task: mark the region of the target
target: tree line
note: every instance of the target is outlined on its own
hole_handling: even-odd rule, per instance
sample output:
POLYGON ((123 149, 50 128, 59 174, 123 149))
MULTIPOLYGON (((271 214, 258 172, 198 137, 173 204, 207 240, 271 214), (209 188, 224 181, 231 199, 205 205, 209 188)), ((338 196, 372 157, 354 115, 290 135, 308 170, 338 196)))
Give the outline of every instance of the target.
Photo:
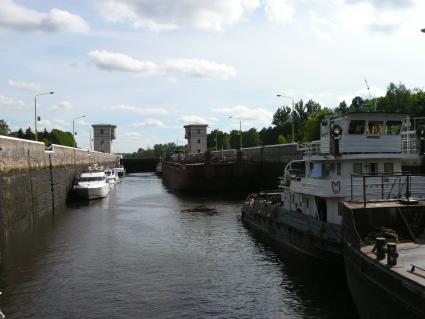
MULTIPOLYGON (((44 142, 46 146, 54 144, 73 147, 77 145, 71 132, 66 132, 56 129, 52 129, 50 132, 45 129, 42 131, 37 133, 37 137, 39 142, 44 142)), ((29 126, 26 130, 20 129, 12 132, 8 124, 5 120, 0 119, 0 135, 8 136, 13 137, 30 140, 35 140, 35 134, 29 126)))

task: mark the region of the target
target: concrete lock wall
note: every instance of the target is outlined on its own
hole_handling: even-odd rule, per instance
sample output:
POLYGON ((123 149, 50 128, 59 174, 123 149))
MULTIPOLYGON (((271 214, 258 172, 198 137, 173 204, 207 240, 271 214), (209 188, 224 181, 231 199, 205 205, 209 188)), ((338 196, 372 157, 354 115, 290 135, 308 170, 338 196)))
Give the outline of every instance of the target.
POLYGON ((115 155, 56 145, 52 146, 51 150, 46 151, 44 143, 8 137, 0 136, 0 235, 3 240, 7 240, 15 232, 32 230, 43 217, 54 214, 55 210, 64 205, 72 187, 73 180, 77 176, 91 164, 96 163, 101 165, 114 167, 119 161, 119 157, 115 155))

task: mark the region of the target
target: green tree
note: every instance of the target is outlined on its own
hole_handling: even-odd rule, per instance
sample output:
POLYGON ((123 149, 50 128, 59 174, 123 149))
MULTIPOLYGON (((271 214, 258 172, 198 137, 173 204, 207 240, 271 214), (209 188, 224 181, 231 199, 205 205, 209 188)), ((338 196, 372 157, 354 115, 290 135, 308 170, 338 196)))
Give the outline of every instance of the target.
POLYGON ((48 138, 51 143, 61 145, 73 147, 77 145, 76 144, 73 136, 71 132, 64 132, 60 130, 56 129, 53 129, 50 133, 48 138))
POLYGON ((25 130, 24 137, 25 139, 30 140, 35 140, 35 135, 32 131, 30 127, 29 127, 25 130))
POLYGON ((245 141, 243 141, 244 148, 245 147, 252 147, 261 145, 261 142, 260 135, 255 128, 252 128, 245 132, 244 133, 244 137, 245 141))
POLYGON ((279 134, 277 140, 277 144, 285 144, 287 143, 287 139, 286 138, 283 134, 279 134))
POLYGON ((342 114, 346 114, 348 112, 348 108, 347 104, 344 99, 344 101, 340 102, 338 107, 334 110, 338 113, 342 114))
POLYGON ((291 122, 291 108, 287 106, 283 106, 279 108, 278 108, 274 114, 273 117, 272 124, 278 126, 284 126, 291 122))
POLYGON ((303 131, 304 132, 302 140, 303 142, 307 142, 317 140, 321 139, 320 138, 320 130, 321 122, 327 117, 331 116, 334 112, 326 108, 324 108, 314 115, 308 119, 306 123, 304 124, 302 132, 303 131))
POLYGON ((5 120, 1 119, 0 120, 0 135, 6 135, 6 136, 10 134, 10 129, 8 124, 5 120))

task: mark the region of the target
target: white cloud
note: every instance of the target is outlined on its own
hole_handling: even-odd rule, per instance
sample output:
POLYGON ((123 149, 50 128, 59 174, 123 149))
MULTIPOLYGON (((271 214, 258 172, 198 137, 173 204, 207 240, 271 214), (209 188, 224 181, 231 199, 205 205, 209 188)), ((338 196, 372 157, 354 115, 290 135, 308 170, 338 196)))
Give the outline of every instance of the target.
POLYGON ((232 117, 236 119, 252 121, 257 121, 267 123, 271 123, 273 116, 273 112, 267 110, 263 108, 250 108, 246 106, 240 105, 236 105, 238 106, 229 107, 213 108, 212 111, 218 113, 222 113, 232 117))
POLYGON ((24 107, 25 105, 23 101, 21 100, 16 100, 14 99, 0 94, 0 110, 15 109, 20 109, 24 107))
POLYGON ((12 0, 1 0, 0 11, 0 28, 22 31, 60 32, 64 32, 87 33, 89 30, 89 26, 83 18, 70 12, 54 8, 47 13, 40 12, 17 4, 12 0))
POLYGON ((212 78, 220 78, 224 79, 236 76, 236 72, 234 68, 223 64, 205 60, 201 59, 177 59, 166 62, 166 69, 170 72, 185 74, 195 77, 212 78))
POLYGON ((240 21, 245 16, 258 7, 260 4, 259 0, 217 0, 213 1, 209 0, 185 1, 165 0, 158 0, 154 1, 146 0, 108 0, 106 1, 98 1, 96 6, 99 12, 106 20, 114 23, 125 22, 130 22, 134 28, 143 28, 155 31, 169 30, 179 27, 191 27, 208 30, 219 31, 240 21))
POLYGON ((344 100, 345 100, 348 105, 350 105, 352 101, 353 98, 359 96, 364 99, 370 99, 370 95, 373 98, 381 97, 386 95, 386 89, 384 89, 376 87, 370 87, 370 94, 366 87, 353 92, 340 95, 337 95, 338 101, 340 102, 344 100))
POLYGON ((271 22, 276 23, 283 24, 291 21, 295 13, 295 9, 291 0, 264 0, 264 8, 266 15, 267 19, 271 22))
POLYGON ((68 111, 72 109, 73 108, 72 104, 68 101, 63 101, 59 103, 58 104, 53 106, 52 109, 52 110, 57 111, 68 111))
POLYGON ((148 119, 144 121, 139 123, 135 123, 130 126, 134 127, 158 127, 165 128, 166 126, 163 122, 157 119, 148 119))
POLYGON ((103 69, 109 71, 115 71, 128 72, 148 75, 158 73, 158 66, 154 62, 150 61, 141 61, 133 58, 127 55, 121 53, 117 53, 109 52, 104 50, 102 51, 96 50, 88 53, 88 56, 91 62, 93 62, 98 68, 103 69))
POLYGON ((125 132, 124 135, 128 137, 132 137, 137 138, 142 137, 142 134, 138 132, 125 132))
MULTIPOLYGON (((393 33, 399 30, 402 25, 414 19, 412 17, 420 8, 415 9, 415 2, 408 0, 336 0, 335 5, 330 20, 337 28, 343 28, 351 33, 361 31, 376 33, 393 33)), ((417 6, 421 2, 416 2, 417 6)), ((407 30, 410 34, 411 29, 407 30)))
POLYGON ((107 107, 104 108, 108 110, 120 112, 133 113, 144 115, 166 115, 169 113, 168 110, 161 108, 139 108, 134 106, 122 104, 118 105, 115 105, 107 107))
POLYGON ((68 125, 70 124, 66 121, 62 119, 58 118, 54 118, 53 121, 54 123, 64 126, 68 125))
POLYGON ((348 3, 355 3, 353 4, 360 3, 367 3, 379 8, 387 7, 398 8, 402 8, 409 7, 414 4, 412 0, 345 0, 347 4, 348 3))
POLYGON ((184 124, 208 124, 209 122, 208 120, 202 117, 195 115, 185 115, 183 116, 178 118, 178 121, 184 124))
POLYGON ((142 75, 158 75, 177 74, 188 75, 193 77, 212 78, 217 78, 224 79, 235 76, 236 72, 234 68, 221 63, 219 63, 202 59, 177 59, 166 61, 163 66, 157 64, 148 60, 139 60, 122 53, 95 50, 88 53, 89 60, 99 68, 104 70, 126 72, 142 75))
POLYGON ((19 90, 32 92, 35 93, 39 92, 44 89, 40 83, 29 82, 21 81, 17 81, 10 79, 8 81, 8 85, 19 90))
POLYGON ((79 119, 75 122, 78 123, 79 125, 86 126, 91 126, 91 123, 86 120, 83 118, 79 119))

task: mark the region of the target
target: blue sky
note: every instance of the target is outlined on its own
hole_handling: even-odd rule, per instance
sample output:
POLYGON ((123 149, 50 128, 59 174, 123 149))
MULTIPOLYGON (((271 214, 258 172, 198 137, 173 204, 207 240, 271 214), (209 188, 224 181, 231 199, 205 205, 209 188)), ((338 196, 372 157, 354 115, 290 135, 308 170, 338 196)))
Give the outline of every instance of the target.
POLYGON ((424 88, 425 34, 418 31, 425 26, 425 2, 417 0, 137 0, 45 1, 0 0, 0 116, 13 128, 33 126, 34 94, 54 90, 54 95, 41 96, 38 100, 38 114, 42 119, 40 127, 72 130, 72 119, 82 115, 87 117, 76 121, 77 140, 80 146, 88 148, 90 124, 107 122, 118 126, 114 150, 118 152, 130 152, 159 143, 170 142, 184 143, 183 124, 205 122, 211 129, 229 130, 238 128, 240 119, 244 128, 269 126, 273 113, 278 107, 291 102, 275 97, 279 93, 298 99, 313 99, 328 107, 336 107, 344 98, 348 103, 356 95, 368 97, 364 78, 368 79, 372 95, 381 96, 389 82, 401 82, 410 87, 424 88))

